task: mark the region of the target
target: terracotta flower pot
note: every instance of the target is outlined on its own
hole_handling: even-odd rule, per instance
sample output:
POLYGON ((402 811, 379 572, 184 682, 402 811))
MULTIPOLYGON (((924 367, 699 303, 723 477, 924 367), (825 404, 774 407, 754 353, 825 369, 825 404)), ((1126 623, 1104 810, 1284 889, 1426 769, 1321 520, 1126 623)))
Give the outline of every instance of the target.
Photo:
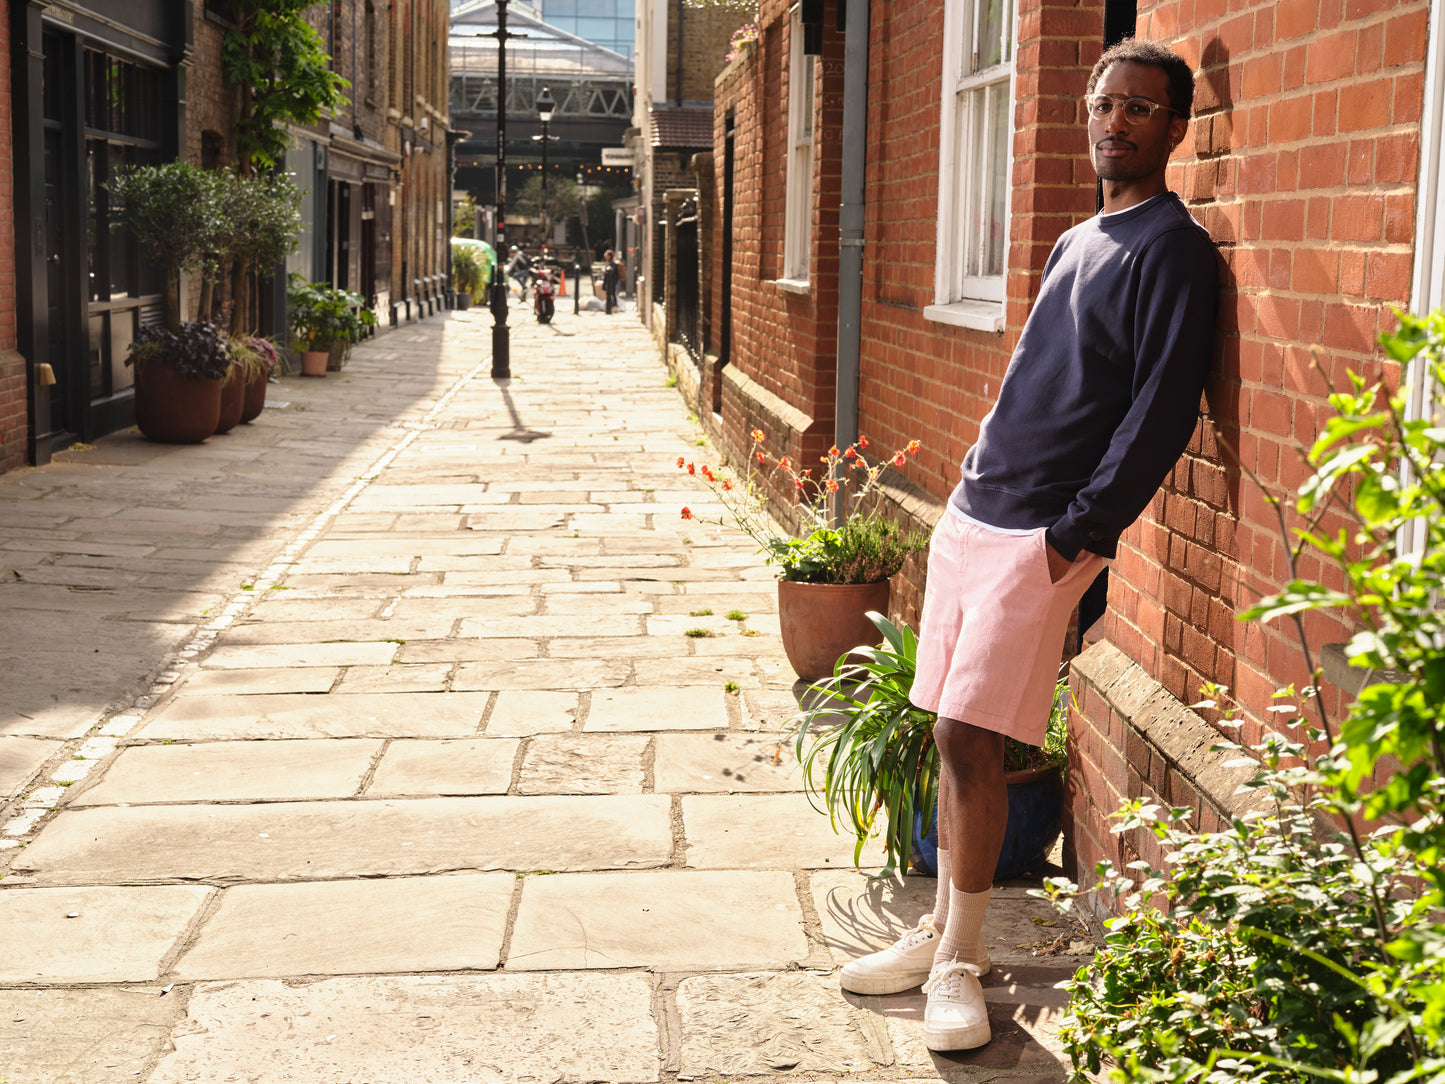
POLYGON ((243 410, 241 416, 241 423, 245 424, 250 422, 260 415, 264 408, 266 397, 269 372, 262 371, 251 377, 246 385, 243 410))
POLYGON ((222 382, 222 387, 218 422, 215 431, 217 435, 225 434, 241 422, 245 406, 246 382, 235 374, 222 382))
POLYGON ((181 375, 161 361, 138 366, 135 384, 136 425, 148 439, 165 443, 199 443, 216 432, 220 414, 222 381, 181 375))
POLYGON ((323 377, 327 375, 329 351, 313 351, 309 350, 303 352, 301 356, 302 375, 309 377, 323 377))
POLYGON ((779 581, 779 614, 783 646, 790 663, 800 678, 811 683, 832 674, 837 659, 852 648, 877 643, 880 638, 878 631, 866 615, 870 610, 886 614, 890 591, 889 580, 869 584, 841 585, 779 581))

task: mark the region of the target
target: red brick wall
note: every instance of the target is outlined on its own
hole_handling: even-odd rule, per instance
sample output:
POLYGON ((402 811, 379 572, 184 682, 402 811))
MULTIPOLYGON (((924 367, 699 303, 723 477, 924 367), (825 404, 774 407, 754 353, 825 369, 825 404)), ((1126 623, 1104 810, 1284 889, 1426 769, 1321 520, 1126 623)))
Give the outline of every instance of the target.
POLYGON ((24 358, 17 353, 15 223, 13 181, 13 142, 10 64, 10 21, 8 0, 0 0, 0 473, 25 464, 28 426, 27 413, 27 366, 24 358))
MULTIPOLYGON (((1427 6, 1422 0, 1301 0, 1243 5, 1217 0, 1171 1, 1140 6, 1139 35, 1168 42, 1200 69, 1191 135, 1171 165, 1170 180, 1218 242, 1228 269, 1222 299, 1218 370, 1206 393, 1207 421, 1141 523, 1128 533, 1115 566, 1105 635, 1173 697, 1189 704, 1205 680, 1228 684, 1250 715, 1242 737, 1258 741, 1271 693, 1283 684, 1309 684, 1300 650, 1288 628, 1236 622, 1236 612, 1290 579, 1286 547, 1264 495, 1232 465, 1232 448, 1270 493, 1288 498, 1307 474, 1298 449, 1311 443, 1323 421, 1328 383, 1343 384, 1347 370, 1400 379, 1373 349, 1376 333, 1394 325, 1390 307, 1409 301, 1427 6)), ((1079 869, 1105 857, 1128 860, 1127 841, 1108 835, 1101 818, 1128 792, 1162 796, 1170 780, 1143 781, 1127 727, 1122 732, 1097 696, 1086 696, 1075 724, 1075 841, 1079 869)), ((1349 630, 1324 615, 1310 615, 1306 626, 1314 646, 1347 638, 1349 630)), ((1299 562, 1299 575, 1338 582, 1308 554, 1299 562)), ((1338 711, 1340 694, 1326 687, 1326 705, 1338 711)))

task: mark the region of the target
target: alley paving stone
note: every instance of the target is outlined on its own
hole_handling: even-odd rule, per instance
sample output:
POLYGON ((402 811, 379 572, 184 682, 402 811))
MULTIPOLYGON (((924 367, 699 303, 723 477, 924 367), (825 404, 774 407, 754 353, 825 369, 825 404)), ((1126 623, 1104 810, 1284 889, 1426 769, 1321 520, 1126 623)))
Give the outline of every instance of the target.
POLYGON ((343 880, 294 885, 243 885, 224 890, 218 910, 205 921, 192 946, 173 968, 177 980, 496 969, 516 878, 505 874, 489 874, 367 880, 343 880))
POLYGON ((722 514, 706 489, 674 467, 677 457, 706 458, 648 331, 630 318, 562 312, 551 327, 514 320, 511 380, 489 379, 491 316, 483 310, 410 323, 358 346, 346 368, 319 381, 284 377, 256 422, 196 447, 160 447, 126 431, 0 480, 0 1076, 20 1081, 165 1084, 552 1081, 761 1083, 783 1077, 867 1084, 979 1080, 1062 1082, 1057 981, 1083 960, 1073 935, 1015 883, 1001 887, 987 930, 996 968, 984 984, 997 1039, 978 1053, 947 1059, 922 1050, 920 994, 856 998, 839 991, 835 966, 907 929, 932 902, 932 879, 872 880, 852 867, 852 844, 809 805, 783 734, 800 689, 780 650, 774 577, 751 542, 679 513, 722 514))
POLYGON ((199 805, 80 809, 62 812, 38 839, 15 859, 12 869, 46 885, 184 880, 230 881, 291 880, 434 873, 452 870, 602 869, 659 866, 670 860, 673 844, 666 796, 601 796, 448 798, 203 806, 199 805))
POLYGON ((785 872, 575 874, 526 877, 507 964, 509 969, 546 970, 648 967, 667 972, 764 967, 784 968, 808 958, 809 946, 802 930, 801 913, 791 876, 785 872))
POLYGON ((88 886, 7 891, 0 894, 0 983, 60 982, 130 982, 154 980, 159 976, 163 959, 178 942, 210 893, 203 887, 167 886, 137 888, 88 886))
POLYGON ((401 739, 390 742, 367 788, 367 796, 505 794, 509 788, 520 741, 489 737, 473 739, 433 740, 401 739))
POLYGON ((143 746, 124 749, 100 781, 77 794, 70 806, 141 804, 258 799, 345 798, 354 794, 382 747, 381 741, 353 739, 276 742, 245 741, 143 746))

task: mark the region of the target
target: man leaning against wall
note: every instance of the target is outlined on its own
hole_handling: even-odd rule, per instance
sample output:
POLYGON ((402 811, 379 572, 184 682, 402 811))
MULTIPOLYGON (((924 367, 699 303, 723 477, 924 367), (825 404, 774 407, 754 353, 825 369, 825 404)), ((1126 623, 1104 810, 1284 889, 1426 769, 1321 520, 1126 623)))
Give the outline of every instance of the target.
POLYGON ((963 458, 960 481, 931 540, 913 703, 938 714, 935 735, 940 754, 939 879, 934 911, 888 948, 846 964, 840 975, 844 990, 875 995, 925 987, 925 1045, 938 1052, 986 1045, 991 1033, 980 981, 991 966, 981 933, 1008 815, 1002 762, 1005 736, 1041 745, 1069 618, 1082 593, 1114 555, 1120 535, 1142 512, 1192 436, 1210 357, 1218 298, 1218 256, 1208 236, 1165 183, 1167 161, 1186 133, 1193 97, 1193 72, 1183 58, 1153 42, 1128 40, 1106 51, 1089 77, 1084 98, 1092 165, 1102 182, 1103 211, 1062 235, 1046 263, 1040 291, 978 440, 963 458))

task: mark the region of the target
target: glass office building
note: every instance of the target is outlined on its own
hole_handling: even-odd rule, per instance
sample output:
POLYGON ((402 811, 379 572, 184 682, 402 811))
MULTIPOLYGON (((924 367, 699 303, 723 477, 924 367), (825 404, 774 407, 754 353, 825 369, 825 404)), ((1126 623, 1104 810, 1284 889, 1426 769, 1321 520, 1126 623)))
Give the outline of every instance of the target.
POLYGON ((534 6, 540 11, 544 20, 552 26, 627 57, 631 56, 634 44, 635 0, 537 0, 534 6))

